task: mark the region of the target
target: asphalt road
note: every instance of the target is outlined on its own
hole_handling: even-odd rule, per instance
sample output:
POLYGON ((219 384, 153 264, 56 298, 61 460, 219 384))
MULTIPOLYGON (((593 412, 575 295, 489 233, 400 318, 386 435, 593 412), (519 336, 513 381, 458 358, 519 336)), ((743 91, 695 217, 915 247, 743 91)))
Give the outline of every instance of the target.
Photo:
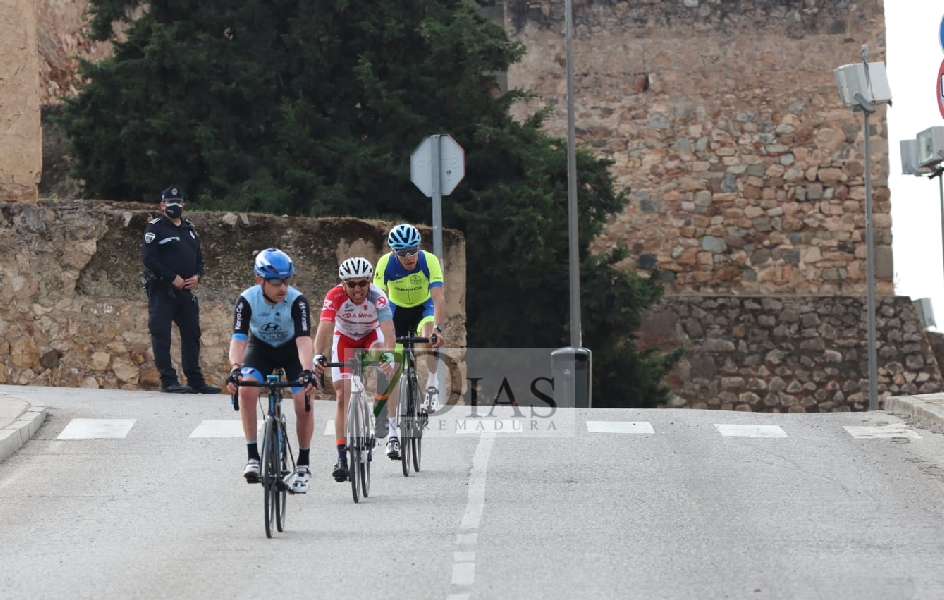
POLYGON ((270 540, 264 534, 262 489, 241 480, 246 451, 241 437, 204 437, 236 425, 228 397, 176 396, 155 393, 0 386, 1 391, 47 407, 47 420, 30 442, 0 467, 0 598, 253 598, 276 594, 288 597, 505 598, 849 598, 944 598, 944 512, 944 434, 881 412, 823 415, 781 415, 689 410, 590 410, 515 420, 468 419, 464 407, 442 414, 425 440, 422 472, 404 479, 397 463, 377 457, 370 498, 354 505, 348 484, 337 484, 328 475, 335 458, 332 435, 324 434, 334 403, 317 403, 311 493, 289 497, 287 530, 270 540), (83 440, 89 425, 112 437, 83 440))

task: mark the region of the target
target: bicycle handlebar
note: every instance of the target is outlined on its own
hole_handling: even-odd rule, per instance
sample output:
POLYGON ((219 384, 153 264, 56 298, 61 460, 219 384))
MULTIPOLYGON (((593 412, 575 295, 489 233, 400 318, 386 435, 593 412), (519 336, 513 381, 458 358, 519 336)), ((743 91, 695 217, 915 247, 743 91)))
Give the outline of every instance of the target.
POLYGON ((407 345, 420 344, 424 344, 432 342, 437 337, 435 333, 429 337, 405 336, 401 336, 395 338, 396 343, 407 345))
POLYGON ((284 381, 271 382, 265 381, 256 381, 251 380, 247 381, 237 381, 235 384, 236 387, 281 388, 287 388, 301 385, 301 382, 295 381, 294 382, 284 381))
MULTIPOLYGON (((278 388, 288 388, 300 386, 302 382, 278 381, 256 381, 251 380, 247 381, 237 381, 233 383, 237 387, 248 387, 273 389, 278 388)), ((235 411, 239 410, 238 394, 231 394, 231 401, 235 411)), ((311 412, 310 396, 307 393, 305 396, 305 412, 311 412)))

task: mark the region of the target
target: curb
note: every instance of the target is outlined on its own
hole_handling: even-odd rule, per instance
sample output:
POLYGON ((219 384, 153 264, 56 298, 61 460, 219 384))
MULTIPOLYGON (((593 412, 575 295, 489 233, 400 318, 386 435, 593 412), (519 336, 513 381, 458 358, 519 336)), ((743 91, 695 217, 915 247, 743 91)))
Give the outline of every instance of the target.
POLYGON ((927 395, 891 397, 885 400, 885 411, 893 414, 912 417, 944 427, 944 395, 940 394, 925 394, 927 395))
POLYGON ((0 430, 0 462, 9 458, 19 450, 39 429, 46 419, 46 407, 42 405, 32 405, 26 410, 14 421, 9 425, 0 430))

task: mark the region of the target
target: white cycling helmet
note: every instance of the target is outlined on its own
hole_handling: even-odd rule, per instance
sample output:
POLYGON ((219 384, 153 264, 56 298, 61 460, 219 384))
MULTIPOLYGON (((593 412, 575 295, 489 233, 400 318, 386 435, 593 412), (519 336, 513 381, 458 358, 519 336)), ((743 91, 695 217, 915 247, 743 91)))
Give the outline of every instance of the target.
POLYGON ((371 278, 373 274, 373 269, 371 263, 364 258, 360 257, 352 257, 342 262, 339 269, 339 277, 343 280, 360 277, 371 278))

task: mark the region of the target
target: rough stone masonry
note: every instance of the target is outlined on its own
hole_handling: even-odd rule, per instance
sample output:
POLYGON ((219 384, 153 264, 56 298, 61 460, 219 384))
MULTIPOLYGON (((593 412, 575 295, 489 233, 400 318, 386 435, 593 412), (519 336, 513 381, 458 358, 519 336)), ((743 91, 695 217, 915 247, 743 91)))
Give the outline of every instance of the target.
MULTIPOLYGON (((634 251, 626 269, 660 269, 670 297, 650 315, 641 339, 648 344, 685 344, 689 351, 670 380, 680 406, 761 410, 861 410, 862 381, 867 377, 865 334, 864 156, 861 118, 840 106, 832 75, 835 66, 858 61, 860 44, 869 44, 871 61, 885 60, 883 0, 574 0, 575 103, 578 144, 612 160, 617 184, 629 192, 631 203, 593 244, 597 252, 622 242, 634 251)), ((894 299, 886 120, 880 112, 871 121, 873 199, 879 305, 880 394, 938 390, 942 378, 914 309, 906 299, 894 299)), ((564 0, 510 0, 491 14, 529 51, 507 74, 507 85, 537 91, 540 100, 519 108, 519 115, 549 106, 548 132, 566 136, 564 0)), ((73 54, 95 56, 108 51, 82 41, 80 15, 87 1, 39 0, 42 93, 52 100, 74 89, 73 54)))

